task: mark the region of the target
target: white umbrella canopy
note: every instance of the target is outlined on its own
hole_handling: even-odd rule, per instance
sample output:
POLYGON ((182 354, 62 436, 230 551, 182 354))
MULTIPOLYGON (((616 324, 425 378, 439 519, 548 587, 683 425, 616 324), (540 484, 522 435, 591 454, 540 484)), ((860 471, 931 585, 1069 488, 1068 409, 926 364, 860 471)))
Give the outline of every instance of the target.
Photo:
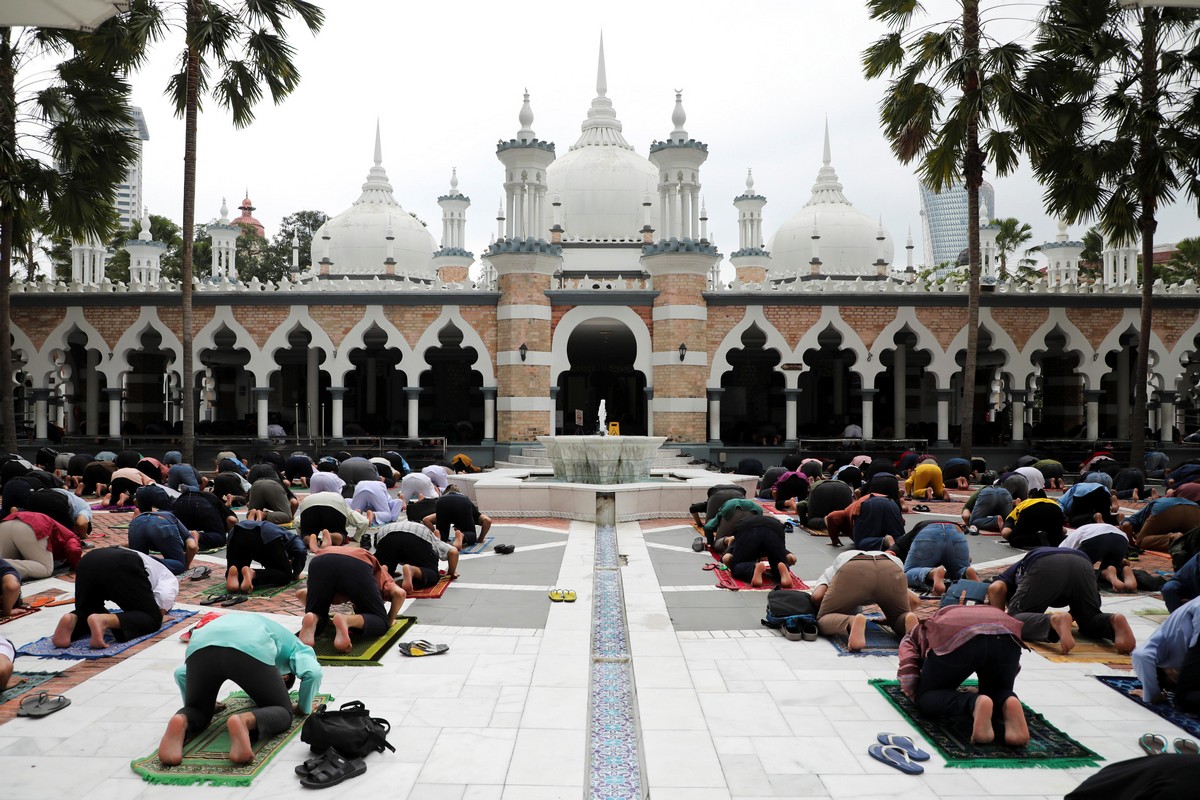
POLYGON ((128 10, 128 2, 124 0, 0 0, 0 26, 18 26, 91 30, 116 14, 128 10))

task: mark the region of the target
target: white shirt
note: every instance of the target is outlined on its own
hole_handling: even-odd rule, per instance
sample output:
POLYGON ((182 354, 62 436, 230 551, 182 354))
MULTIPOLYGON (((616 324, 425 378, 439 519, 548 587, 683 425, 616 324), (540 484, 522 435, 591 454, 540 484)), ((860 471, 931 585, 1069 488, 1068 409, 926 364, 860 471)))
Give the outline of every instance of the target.
POLYGON ((158 560, 138 551, 128 550, 135 553, 143 560, 157 606, 164 611, 170 610, 173 606, 179 590, 179 583, 177 578, 158 560))
POLYGON ((839 570, 847 563, 856 557, 862 555, 870 556, 875 559, 884 558, 890 559, 894 563, 903 571, 904 563, 890 553, 871 551, 848 550, 841 553, 830 566, 821 575, 814 584, 814 588, 821 585, 828 585, 839 570))
POLYGON ((1031 466, 1018 468, 1015 472, 1026 478, 1030 490, 1045 490, 1045 478, 1041 471, 1031 466))
POLYGON ((430 477, 422 472, 414 472, 405 476, 401 481, 399 496, 406 501, 421 495, 428 498, 441 496, 430 477))
POLYGON ((1116 534, 1126 538, 1125 533, 1115 526, 1107 523, 1090 523, 1070 531, 1058 547, 1079 549, 1079 545, 1085 541, 1103 535, 1116 534))
POLYGON ((439 465, 431 465, 422 469, 422 473, 430 478, 433 484, 440 490, 444 490, 449 485, 449 478, 447 470, 443 467, 439 465))
POLYGON ((313 492, 301 500, 294 516, 297 520, 307 508, 319 506, 332 508, 344 514, 346 521, 347 531, 353 538, 366 532, 369 524, 366 516, 352 509, 340 493, 333 492, 313 492))
POLYGON ((15 660, 15 648, 12 641, 3 636, 0 636, 0 657, 7 657, 10 663, 15 660))

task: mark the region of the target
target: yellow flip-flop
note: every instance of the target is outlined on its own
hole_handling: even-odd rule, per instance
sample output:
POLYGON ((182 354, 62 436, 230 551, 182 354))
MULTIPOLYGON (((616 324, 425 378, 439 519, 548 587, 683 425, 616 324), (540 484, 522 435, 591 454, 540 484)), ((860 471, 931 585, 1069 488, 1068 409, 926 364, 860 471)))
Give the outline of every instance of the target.
POLYGON ((577 601, 577 593, 573 590, 566 590, 562 592, 564 602, 571 603, 577 601))
POLYGON ((550 599, 555 602, 563 602, 565 598, 563 590, 557 589, 552 589, 548 594, 550 599))

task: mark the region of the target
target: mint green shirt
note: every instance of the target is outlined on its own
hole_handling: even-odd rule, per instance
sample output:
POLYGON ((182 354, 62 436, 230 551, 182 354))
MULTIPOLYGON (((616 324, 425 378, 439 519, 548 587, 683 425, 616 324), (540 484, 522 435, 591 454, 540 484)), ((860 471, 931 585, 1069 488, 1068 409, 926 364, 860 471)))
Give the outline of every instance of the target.
POLYGON ((185 662, 174 671, 175 680, 186 703, 186 658, 203 647, 220 646, 236 649, 266 664, 276 666, 281 674, 293 673, 300 682, 299 693, 299 707, 306 713, 310 712, 322 678, 322 669, 312 648, 300 642, 296 635, 271 619, 252 613, 235 613, 224 615, 193 631, 185 656, 185 662))

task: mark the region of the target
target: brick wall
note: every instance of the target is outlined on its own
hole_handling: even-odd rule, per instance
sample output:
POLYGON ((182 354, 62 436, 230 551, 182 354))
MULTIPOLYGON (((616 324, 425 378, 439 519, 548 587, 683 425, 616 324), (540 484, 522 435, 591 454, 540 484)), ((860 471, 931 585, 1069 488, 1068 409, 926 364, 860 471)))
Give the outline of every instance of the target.
POLYGON ((24 308, 16 307, 11 310, 12 324, 27 335, 36 349, 41 350, 48 336, 66 318, 66 310, 62 308, 55 309, 37 308, 24 308))
POLYGON ((1011 337, 1018 350, 1023 350, 1034 332, 1045 323, 1049 316, 1049 309, 1023 308, 1007 308, 1005 309, 993 309, 993 319, 998 322, 1011 337))
POLYGON ((114 348, 124 333, 134 325, 140 315, 140 307, 125 307, 123 308, 84 308, 83 313, 86 320, 95 327, 110 349, 114 348))
POLYGON ((819 320, 821 313, 821 309, 816 307, 790 307, 764 307, 764 315, 768 321, 778 329, 791 348, 795 348, 803 335, 809 331, 819 320))
POLYGON ((1066 316, 1082 333, 1093 348, 1098 347, 1104 339, 1120 321, 1123 316, 1123 311, 1116 309, 1066 309, 1066 316))
POLYGON ((248 306, 237 306, 232 308, 232 314, 235 320, 247 330, 257 347, 261 349, 275 330, 287 319, 291 309, 285 306, 252 307, 248 306))
POLYGON ((843 306, 838 308, 840 315, 860 337, 866 347, 870 349, 883 329, 896 318, 896 309, 888 307, 852 306, 843 306))
POLYGON ((355 325, 361 321, 365 313, 365 305, 351 305, 339 306, 309 306, 309 314, 314 322, 322 328, 330 338, 335 347, 339 347, 346 335, 355 325))
POLYGON ((533 411, 510 411, 498 413, 497 435, 498 441, 536 441, 536 436, 547 435, 549 431, 550 416, 549 412, 533 411))
POLYGON ((659 412, 654 415, 654 435, 659 436, 666 436, 668 441, 685 442, 702 442, 707 440, 707 414, 699 412, 675 412, 667 413, 659 412))
POLYGON ((934 307, 932 308, 919 308, 915 310, 917 319, 932 332, 935 338, 943 350, 947 348, 959 332, 965 327, 967 319, 967 312, 966 308, 934 307))

